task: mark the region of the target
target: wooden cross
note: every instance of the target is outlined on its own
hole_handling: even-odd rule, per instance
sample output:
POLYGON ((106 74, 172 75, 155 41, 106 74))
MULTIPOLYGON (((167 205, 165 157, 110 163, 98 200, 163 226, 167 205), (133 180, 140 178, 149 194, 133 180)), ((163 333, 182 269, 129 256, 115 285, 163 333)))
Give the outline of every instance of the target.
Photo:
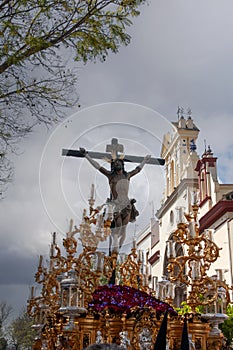
MULTIPOLYGON (((87 151, 90 157, 96 159, 109 159, 109 160, 118 158, 118 152, 124 153, 123 152, 124 148, 123 145, 119 144, 117 139, 113 137, 111 144, 106 146, 106 152, 109 152, 107 153, 95 152, 91 151, 87 151)), ((81 157, 81 158, 85 157, 83 153, 84 152, 82 152, 78 150, 66 149, 62 149, 62 156, 81 157)), ((124 155, 123 160, 125 162, 140 163, 143 161, 144 157, 140 156, 124 155)), ((165 160, 161 158, 153 158, 151 157, 147 162, 147 164, 158 165, 163 165, 165 164, 165 160)))
POLYGON ((118 157, 118 151, 122 153, 124 152, 124 146, 122 144, 118 144, 118 139, 114 138, 113 138, 111 142, 111 144, 106 146, 106 152, 111 152, 112 158, 113 159, 117 159, 118 157))

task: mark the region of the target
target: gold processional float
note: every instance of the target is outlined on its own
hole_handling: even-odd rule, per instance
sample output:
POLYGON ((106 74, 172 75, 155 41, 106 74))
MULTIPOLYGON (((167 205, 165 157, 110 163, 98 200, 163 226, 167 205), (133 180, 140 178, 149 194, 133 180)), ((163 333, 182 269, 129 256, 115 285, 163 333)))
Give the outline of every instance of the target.
POLYGON ((49 259, 44 263, 40 255, 38 269, 35 275, 36 286, 31 287, 31 293, 28 303, 28 312, 34 321, 33 327, 37 334, 33 347, 34 350, 61 350, 65 349, 80 350, 93 343, 115 343, 119 349, 145 350, 186 349, 216 350, 222 347, 223 335, 217 326, 227 318, 226 307, 230 301, 229 288, 224 281, 223 270, 218 269, 215 276, 209 277, 207 273, 211 264, 215 262, 219 256, 220 248, 214 243, 211 229, 200 234, 197 219, 198 204, 193 204, 191 213, 183 215, 182 208, 178 208, 179 220, 176 230, 167 244, 168 266, 168 277, 164 276, 160 282, 157 277, 148 275, 148 269, 143 268, 141 253, 137 249, 135 240, 129 254, 112 251, 108 256, 98 248, 100 243, 105 241, 111 237, 111 225, 113 216, 111 203, 107 203, 99 207, 95 207, 93 184, 89 203, 89 213, 84 209, 82 222, 76 227, 71 219, 69 229, 63 241, 63 248, 59 247, 56 238, 56 233, 53 233, 49 259), (178 314, 174 308, 175 288, 186 285, 187 303, 191 311, 185 314, 178 314), (175 247, 178 243, 183 246, 184 254, 180 256, 175 255, 175 247), (162 326, 166 319, 165 341, 160 342, 162 326), (183 340, 185 325, 188 329, 188 346, 183 340))
POLYGON ((155 282, 152 290, 149 286, 149 276, 142 272, 141 254, 137 251, 135 241, 129 255, 113 252, 109 257, 103 252, 98 250, 98 244, 108 238, 111 233, 111 213, 93 208, 94 200, 89 198, 90 209, 89 216, 84 209, 83 219, 79 227, 74 226, 71 219, 69 230, 62 242, 66 253, 62 255, 54 232, 50 249, 50 259, 46 267, 43 263, 43 256, 39 258, 38 270, 35 275, 35 281, 40 288, 31 287, 31 294, 28 303, 28 312, 34 319, 33 328, 38 332, 34 344, 34 349, 82 349, 92 343, 117 343, 121 349, 149 350, 153 349, 164 313, 168 309, 167 349, 180 349, 184 317, 188 322, 188 330, 190 337, 190 349, 221 349, 223 335, 217 326, 227 318, 225 314, 227 305, 230 301, 229 289, 223 279, 223 270, 216 270, 217 275, 212 277, 206 276, 211 263, 215 262, 219 255, 219 249, 212 239, 211 230, 199 234, 197 219, 197 206, 193 205, 193 214, 186 215, 186 222, 181 218, 172 240, 167 242, 169 259, 168 269, 170 277, 155 282), (173 307, 174 292, 177 282, 187 285, 187 303, 191 308, 191 312, 185 315, 178 315, 173 307), (187 255, 174 257, 174 246, 177 242, 185 246, 187 255), (77 256, 78 240, 82 246, 82 252, 77 256), (202 314, 196 312, 196 307, 204 306, 202 314), (40 295, 35 295, 35 290, 40 290, 40 295))

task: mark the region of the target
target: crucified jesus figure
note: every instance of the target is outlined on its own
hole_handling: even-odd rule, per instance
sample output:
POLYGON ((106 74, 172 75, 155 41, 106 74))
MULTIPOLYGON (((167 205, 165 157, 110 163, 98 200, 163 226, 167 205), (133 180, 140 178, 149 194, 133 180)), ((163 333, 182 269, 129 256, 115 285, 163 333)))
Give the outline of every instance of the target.
POLYGON ((84 148, 80 148, 80 151, 90 163, 93 166, 108 178, 110 189, 110 201, 114 208, 113 211, 112 234, 111 236, 112 242, 111 251, 116 251, 117 253, 122 246, 125 240, 126 234, 126 227, 129 222, 134 222, 138 213, 134 205, 135 201, 134 199, 128 199, 129 184, 131 177, 132 177, 140 172, 145 164, 147 163, 151 156, 147 155, 137 167, 131 171, 127 172, 124 168, 124 163, 123 159, 117 158, 111 160, 111 169, 110 171, 103 167, 96 161, 92 158, 84 148))

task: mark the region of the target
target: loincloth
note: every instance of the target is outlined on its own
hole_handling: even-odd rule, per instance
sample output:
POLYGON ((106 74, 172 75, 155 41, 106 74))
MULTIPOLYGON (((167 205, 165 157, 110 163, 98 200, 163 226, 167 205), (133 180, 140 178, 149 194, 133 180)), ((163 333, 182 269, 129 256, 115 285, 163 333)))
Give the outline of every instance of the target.
POLYGON ((114 218, 117 218, 120 214, 120 216, 127 217, 130 213, 130 217, 129 222, 134 222, 139 214, 139 213, 134 204, 137 201, 134 199, 130 199, 132 200, 129 200, 128 204, 122 207, 122 205, 117 205, 119 204, 113 201, 114 206, 114 210, 113 212, 114 218))

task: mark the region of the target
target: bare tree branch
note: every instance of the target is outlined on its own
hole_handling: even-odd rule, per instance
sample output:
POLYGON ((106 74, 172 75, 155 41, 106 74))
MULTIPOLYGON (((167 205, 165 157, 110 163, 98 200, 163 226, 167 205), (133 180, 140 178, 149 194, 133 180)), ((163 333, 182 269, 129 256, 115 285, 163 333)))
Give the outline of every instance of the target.
POLYGON ((8 318, 12 311, 13 310, 11 306, 4 301, 1 301, 0 304, 0 331, 2 328, 3 324, 7 319, 8 318))
POLYGON ((6 183, 10 180, 9 165, 7 158, 8 153, 14 151, 14 147, 20 139, 26 135, 38 123, 48 126, 59 121, 64 115, 64 108, 76 105, 78 100, 77 86, 77 70, 73 62, 74 69, 69 68, 70 63, 65 62, 64 58, 68 53, 74 62, 81 62, 85 63, 89 60, 99 59, 104 62, 109 52, 117 53, 120 46, 129 44, 131 38, 125 29, 132 24, 131 18, 139 14, 138 7, 147 0, 30 0, 5 0, 0 3, 0 152, 0 188, 2 182, 6 183))

